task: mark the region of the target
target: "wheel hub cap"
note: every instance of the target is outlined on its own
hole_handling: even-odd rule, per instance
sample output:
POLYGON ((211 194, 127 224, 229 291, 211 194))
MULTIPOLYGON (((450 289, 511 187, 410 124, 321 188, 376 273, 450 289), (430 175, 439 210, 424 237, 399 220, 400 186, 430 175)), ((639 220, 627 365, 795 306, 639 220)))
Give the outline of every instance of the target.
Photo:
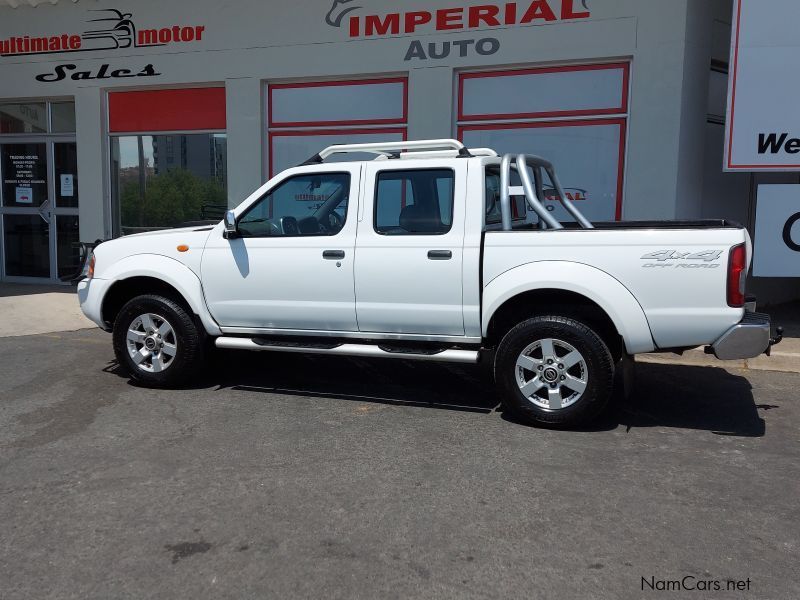
POLYGON ((558 373, 554 368, 548 368, 543 371, 543 378, 546 382, 550 383, 555 382, 558 378, 558 373))

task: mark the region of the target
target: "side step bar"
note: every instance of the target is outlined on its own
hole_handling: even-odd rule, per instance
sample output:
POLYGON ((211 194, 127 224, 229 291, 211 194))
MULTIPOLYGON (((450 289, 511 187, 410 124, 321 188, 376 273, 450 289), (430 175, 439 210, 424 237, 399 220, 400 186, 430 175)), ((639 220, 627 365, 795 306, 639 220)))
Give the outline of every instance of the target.
POLYGON ((477 363, 479 355, 478 351, 454 349, 447 349, 430 352, 425 352, 386 350, 376 345, 344 343, 329 347, 309 344, 305 345, 273 344, 265 342, 258 342, 251 338, 227 337, 218 337, 215 341, 217 348, 247 350, 288 352, 348 356, 377 357, 459 363, 477 363))

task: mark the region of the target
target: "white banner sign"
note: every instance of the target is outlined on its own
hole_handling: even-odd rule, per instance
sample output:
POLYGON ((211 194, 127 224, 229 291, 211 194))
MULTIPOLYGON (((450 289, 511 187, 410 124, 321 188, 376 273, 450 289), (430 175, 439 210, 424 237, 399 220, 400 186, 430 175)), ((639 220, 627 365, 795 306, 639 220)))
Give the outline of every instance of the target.
POLYGON ((797 25, 800 21, 800 0, 734 0, 724 168, 729 171, 800 171, 800 79, 797 75, 800 70, 800 37, 797 33, 797 25))
POLYGON ((800 185, 793 184, 758 185, 753 275, 763 277, 800 277, 800 185))

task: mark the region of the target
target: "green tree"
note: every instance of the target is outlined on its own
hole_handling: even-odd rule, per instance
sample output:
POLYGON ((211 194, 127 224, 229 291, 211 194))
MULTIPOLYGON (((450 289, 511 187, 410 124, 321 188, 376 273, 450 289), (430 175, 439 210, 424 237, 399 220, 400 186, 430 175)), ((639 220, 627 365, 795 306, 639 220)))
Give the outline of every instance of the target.
POLYGON ((149 177, 142 197, 138 180, 130 180, 122 184, 120 203, 121 223, 123 230, 131 228, 167 228, 177 226, 185 222, 201 219, 203 206, 225 206, 227 202, 226 191, 217 181, 203 179, 186 170, 180 169, 171 169, 162 174, 149 177))

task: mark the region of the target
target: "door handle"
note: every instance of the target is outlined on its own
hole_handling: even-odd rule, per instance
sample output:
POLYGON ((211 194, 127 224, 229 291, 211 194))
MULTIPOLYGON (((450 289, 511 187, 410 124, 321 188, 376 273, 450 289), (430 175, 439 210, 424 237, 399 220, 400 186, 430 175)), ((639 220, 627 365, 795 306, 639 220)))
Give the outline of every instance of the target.
POLYGON ((427 255, 429 260, 450 260, 452 257, 452 251, 448 250, 429 250, 427 255))
POLYGON ((345 258, 345 251, 341 250, 324 250, 322 254, 323 258, 329 260, 340 260, 345 258))

